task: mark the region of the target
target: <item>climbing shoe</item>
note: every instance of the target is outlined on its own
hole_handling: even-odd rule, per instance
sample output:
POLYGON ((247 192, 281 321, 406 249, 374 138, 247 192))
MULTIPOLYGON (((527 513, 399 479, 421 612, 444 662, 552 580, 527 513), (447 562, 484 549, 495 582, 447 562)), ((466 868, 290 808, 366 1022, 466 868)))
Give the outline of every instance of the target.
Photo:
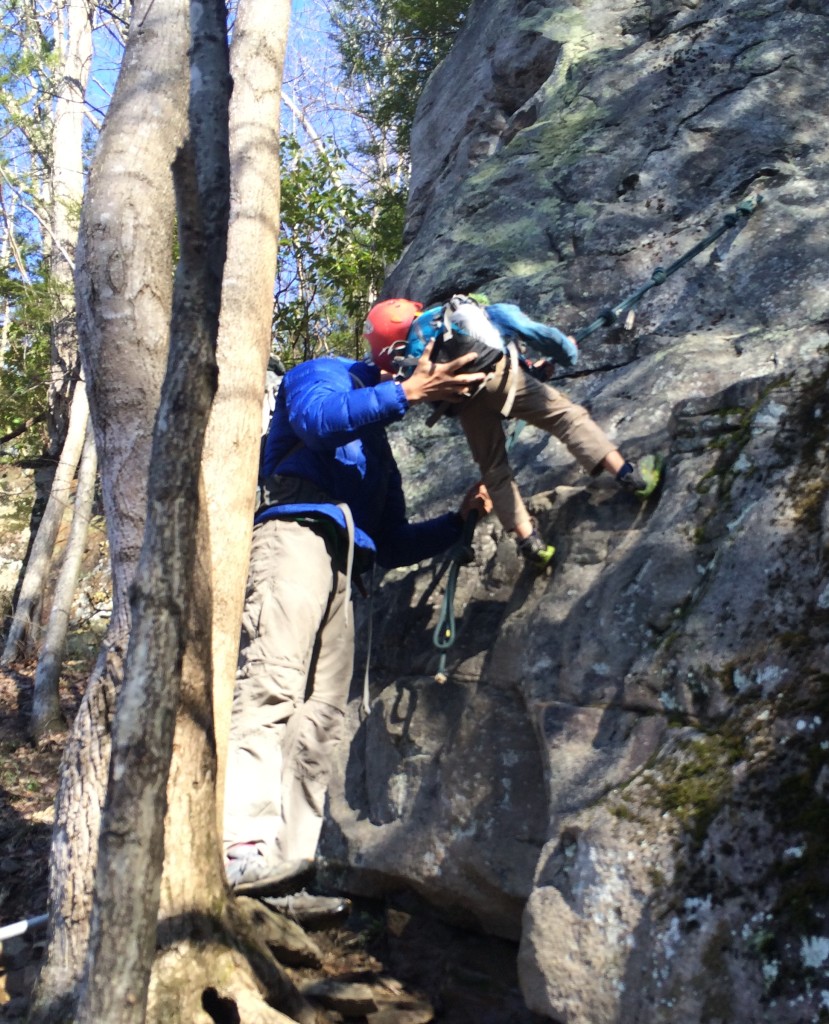
POLYGON ((644 500, 651 496, 660 484, 662 475, 663 459, 658 455, 647 455, 641 459, 636 467, 627 461, 615 478, 623 489, 632 493, 637 497, 644 500))
POLYGON ((535 530, 528 537, 518 542, 518 550, 528 564, 538 569, 544 569, 549 565, 555 553, 555 547, 546 543, 535 530))

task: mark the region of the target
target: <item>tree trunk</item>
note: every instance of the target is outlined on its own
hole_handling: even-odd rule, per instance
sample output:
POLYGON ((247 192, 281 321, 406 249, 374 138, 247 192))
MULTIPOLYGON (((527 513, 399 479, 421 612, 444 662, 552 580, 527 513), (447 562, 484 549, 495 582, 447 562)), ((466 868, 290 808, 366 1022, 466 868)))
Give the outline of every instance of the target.
MULTIPOLYGON (((202 141, 194 130, 193 145, 186 143, 176 160, 180 254, 174 299, 170 355, 155 432, 145 541, 134 585, 132 627, 124 680, 114 724, 110 774, 102 826, 87 974, 77 1017, 100 1024, 143 1024, 154 948, 164 844, 164 801, 171 756, 195 556, 193 514, 198 504, 199 469, 208 413, 216 386, 215 342, 219 310, 210 297, 220 295, 227 218, 205 216, 205 206, 229 195, 227 170, 216 160, 206 159, 215 169, 216 184, 197 172, 202 141)), ((210 83, 229 95, 229 75, 198 67, 199 100, 210 112, 210 83)), ((206 26, 207 13, 219 7, 224 21, 222 0, 204 3, 198 28, 212 40, 218 28, 206 26)), ((209 112, 206 122, 227 129, 226 113, 220 118, 209 112)), ((212 891, 221 897, 218 875, 212 891)), ((199 53, 200 38, 194 37, 194 52, 199 53)), ((225 28, 217 37, 224 44, 225 28)))
POLYGON ((175 211, 170 168, 186 127, 188 21, 186 0, 142 0, 136 3, 121 72, 91 170, 82 212, 76 268, 76 295, 81 356, 88 385, 109 538, 113 588, 113 613, 102 652, 73 727, 62 767, 50 864, 50 930, 46 957, 30 1012, 30 1021, 53 1024, 72 1018, 87 951, 99 827, 110 754, 110 729, 130 628, 128 593, 137 564, 144 527, 152 426, 157 408, 169 339, 175 211))
MULTIPOLYGON (((0 242, 0 266, 9 267, 12 250, 11 241, 17 203, 17 195, 12 193, 8 201, 8 206, 4 205, 1 224, 4 228, 0 242)), ((6 352, 8 348, 13 303, 10 298, 4 296, 0 308, 0 368, 5 366, 6 352)))
POLYGON ((83 447, 89 413, 86 391, 80 383, 75 390, 68 432, 51 488, 49 498, 28 558, 26 569, 0 664, 6 666, 33 650, 39 634, 38 613, 55 542, 66 508, 70 503, 71 488, 83 447))
POLYGON ((183 661, 181 698, 169 780, 164 859, 156 959, 152 970, 146 1024, 168 1024, 238 1020, 248 1024, 292 1024, 296 1021, 318 1024, 314 1011, 302 1000, 259 936, 246 911, 227 896, 215 816, 216 763, 213 730, 210 667, 210 570, 208 550, 200 529, 186 650, 183 661))
POLYGON ((49 733, 65 731, 66 723, 60 707, 59 680, 71 612, 71 606, 79 575, 91 518, 97 474, 97 461, 92 428, 88 422, 78 476, 71 529, 53 599, 43 645, 39 656, 33 691, 33 703, 29 731, 36 743, 49 733))
MULTIPOLYGON (((98 835, 103 775, 108 765, 107 737, 129 616, 124 615, 129 541, 135 532, 123 492, 146 481, 146 461, 119 458, 118 437, 129 439, 134 453, 143 437, 137 411, 117 401, 133 362, 118 356, 138 319, 123 284, 144 275, 150 338, 161 287, 148 273, 160 265, 142 246, 153 240, 135 236, 147 221, 133 223, 130 239, 111 236, 119 208, 129 209, 130 197, 106 205, 107 177, 96 160, 85 205, 78 279, 84 366, 89 367, 90 389, 113 554, 117 630, 108 637, 103 661, 79 713, 62 774, 52 866, 50 943, 30 1022, 139 1020, 147 960, 152 953, 155 918, 150 908, 160 898, 161 915, 146 1019, 155 1023, 237 1018, 253 1024, 287 1021, 277 1003, 294 1019, 311 1023, 317 1016, 292 987, 225 887, 216 819, 215 750, 211 696, 212 622, 224 615, 226 683, 233 678, 249 541, 275 257, 277 132, 272 103, 278 96, 288 10, 285 0, 274 11, 271 0, 243 0, 234 31, 236 91, 248 101, 235 109, 232 251, 235 259, 223 291, 220 392, 224 408, 215 410, 209 464, 215 500, 199 507, 197 545, 191 549, 194 505, 186 500, 199 460, 178 455, 166 471, 154 460, 153 469, 166 512, 154 504, 135 592, 135 634, 130 643, 126 682, 119 703, 106 825, 101 834, 101 866, 92 943, 85 925, 95 851, 88 841, 98 835), (179 663, 183 698, 176 724, 168 786, 164 873, 160 893, 155 881, 161 847, 157 828, 159 780, 164 778, 179 663), (226 497, 244 488, 237 514, 246 534, 243 544, 230 545, 226 497), (173 537, 180 553, 151 574, 148 552, 173 537), (82 986, 77 967, 89 947, 88 983, 82 986), (125 788, 139 807, 131 814, 118 804, 125 788), (224 580, 227 604, 214 597, 215 580, 224 580), (248 466, 249 488, 239 484, 237 466, 248 466), (127 298, 113 297, 112 269, 127 298), (117 362, 104 362, 104 340, 117 362), (117 334, 104 333, 114 320, 121 325, 117 334), (158 642, 165 641, 168 654, 158 655, 158 642), (195 578, 187 575, 197 556, 195 578)), ((147 91, 141 68, 150 68, 154 81, 179 81, 169 66, 163 69, 144 35, 145 50, 131 45, 136 33, 168 20, 164 38, 170 43, 171 0, 151 0, 137 11, 116 99, 126 90, 135 101, 147 91)), ((183 428, 187 392, 159 419, 158 436, 183 428)), ((155 166, 143 164, 134 156, 109 164, 117 186, 124 166, 151 179, 155 166)), ((209 312, 219 289, 207 287, 189 313, 209 312)), ((197 364, 172 359, 171 374, 197 364)), ((118 131, 140 134, 124 117, 118 131)), ((118 148, 99 147, 99 160, 118 148)), ((184 448, 195 454, 192 432, 184 448)), ((160 189, 151 188, 155 213, 160 189)), ((104 132, 113 133, 113 110, 104 132)))
POLYGON ((187 0, 144 0, 136 5, 121 71, 90 172, 82 213, 76 272, 76 293, 82 362, 85 372, 100 464, 108 469, 101 477, 104 508, 110 534, 116 631, 129 622, 128 590, 137 566, 146 516, 146 493, 154 419, 158 407, 169 342, 175 209, 170 168, 186 133, 188 19, 187 0))
POLYGON ((57 292, 59 313, 51 327, 51 369, 49 403, 50 449, 59 451, 66 433, 71 393, 77 378, 78 351, 73 290, 73 267, 69 261, 74 257, 78 231, 77 212, 82 200, 84 183, 84 157, 83 134, 85 114, 85 92, 92 62, 92 25, 94 6, 89 0, 66 0, 57 9, 56 37, 61 57, 61 72, 56 79, 52 146, 50 231, 51 273, 57 292))
POLYGON ((230 112, 230 142, 232 203, 218 345, 219 385, 208 427, 203 468, 207 505, 207 539, 213 571, 213 647, 214 709, 218 759, 217 782, 219 825, 221 829, 225 762, 245 584, 251 540, 266 364, 271 342, 271 325, 279 218, 279 125, 281 84, 290 11, 290 0, 250 1, 241 3, 235 24, 231 54, 232 94, 230 112))
POLYGON ((278 135, 280 86, 290 7, 288 1, 241 3, 235 24, 231 52, 233 87, 230 114, 230 142, 232 202, 218 344, 219 386, 210 416, 202 466, 206 499, 200 504, 198 555, 190 633, 183 665, 182 696, 169 783, 158 954, 152 975, 147 1021, 196 1021, 211 1007, 211 1019, 241 1019, 247 1024, 276 1024, 317 1019, 268 952, 235 901, 219 898, 225 885, 214 812, 217 770, 211 712, 215 717, 219 754, 226 743, 252 525, 253 501, 258 463, 262 395, 269 346, 278 228, 278 135), (200 610, 210 574, 212 585, 212 656, 209 605, 200 610), (214 699, 211 703, 210 668, 212 662, 214 699))
POLYGON ((258 1, 239 5, 230 58, 233 83, 230 115, 231 213, 218 345, 219 387, 211 411, 202 466, 207 499, 200 503, 196 569, 190 631, 182 669, 182 693, 169 784, 157 960, 153 969, 147 1018, 148 1022, 195 1021, 210 1007, 216 1019, 242 1019, 248 1024, 278 1024, 292 1020, 316 1022, 316 1013, 299 995, 255 932, 244 911, 227 899, 215 813, 217 768, 213 721, 213 694, 229 719, 249 550, 259 447, 261 403, 269 343, 278 225, 278 121, 281 76, 290 4, 258 1))
POLYGON ((111 722, 123 668, 120 643, 103 649, 98 665, 89 682, 73 726, 63 760, 56 804, 56 817, 50 854, 49 911, 49 936, 45 961, 35 989, 26 1024, 60 1024, 74 1020, 75 1005, 87 950, 89 922, 92 904, 92 877, 97 859, 97 847, 109 760, 111 722))
MULTIPOLYGON (((190 136, 173 163, 180 253, 174 288, 169 358, 155 429, 148 487, 148 516, 141 558, 133 587, 132 626, 125 676, 114 724, 111 764, 101 835, 87 969, 77 1017, 100 1024, 143 1024, 155 944, 164 844, 164 803, 170 767, 196 553, 193 513, 198 509, 199 472, 208 414, 216 389, 215 351, 229 211, 229 174, 227 135, 230 80, 227 56, 227 30, 223 0, 208 0, 191 9, 190 136)), ((207 891, 221 900, 223 889, 218 871, 207 891)))

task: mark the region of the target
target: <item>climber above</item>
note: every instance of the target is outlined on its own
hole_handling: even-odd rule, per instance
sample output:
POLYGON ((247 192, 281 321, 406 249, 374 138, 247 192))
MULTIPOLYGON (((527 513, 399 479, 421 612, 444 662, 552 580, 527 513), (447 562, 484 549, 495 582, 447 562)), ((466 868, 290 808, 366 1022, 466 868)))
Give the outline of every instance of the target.
POLYGON ((403 298, 380 301, 369 311, 365 332, 379 369, 396 370, 402 378, 430 343, 434 363, 456 358, 462 352, 475 351, 478 357, 466 367, 487 373, 482 383, 471 396, 452 408, 461 424, 496 513, 505 530, 515 534, 519 551, 530 565, 542 569, 548 565, 556 550, 537 533, 510 469, 502 418, 520 419, 557 437, 592 476, 604 471, 612 475, 622 489, 645 501, 657 488, 661 474, 661 458, 648 454, 635 465, 626 459, 585 410, 557 390, 541 382, 516 347, 521 340, 564 366, 575 365, 579 352, 574 340, 555 328, 532 320, 513 304, 487 304, 476 297, 454 296, 449 302, 424 311, 421 304, 403 298))

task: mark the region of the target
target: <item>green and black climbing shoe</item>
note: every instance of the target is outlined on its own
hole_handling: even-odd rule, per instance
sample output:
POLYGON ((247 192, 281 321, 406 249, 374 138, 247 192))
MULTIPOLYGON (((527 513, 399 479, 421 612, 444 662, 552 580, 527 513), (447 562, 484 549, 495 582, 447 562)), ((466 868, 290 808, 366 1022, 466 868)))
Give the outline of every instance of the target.
POLYGON ((650 497, 658 487, 661 481, 664 460, 658 455, 647 455, 640 460, 636 467, 627 461, 615 478, 623 489, 632 493, 637 497, 644 500, 650 497))
POLYGON ((518 542, 519 551, 527 563, 537 569, 544 569, 550 564, 555 553, 555 547, 546 543, 535 530, 528 537, 518 542))

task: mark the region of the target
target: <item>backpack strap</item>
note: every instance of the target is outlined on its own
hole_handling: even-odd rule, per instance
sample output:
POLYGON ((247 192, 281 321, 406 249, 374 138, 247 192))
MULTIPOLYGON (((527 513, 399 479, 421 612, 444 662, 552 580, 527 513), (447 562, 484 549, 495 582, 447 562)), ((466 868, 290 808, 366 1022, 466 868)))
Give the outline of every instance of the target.
POLYGON ((511 340, 507 345, 507 350, 509 362, 509 371, 510 384, 508 393, 500 411, 500 415, 505 418, 509 418, 512 410, 517 390, 519 377, 518 373, 519 365, 519 354, 515 342, 511 340))
MULTIPOLYGON (((352 512, 348 503, 340 502, 337 506, 342 512, 346 523, 347 539, 346 580, 346 592, 350 595, 353 571, 355 544, 355 526, 352 512)), ((345 622, 347 626, 349 622, 349 614, 350 600, 346 603, 345 616, 345 622)))

